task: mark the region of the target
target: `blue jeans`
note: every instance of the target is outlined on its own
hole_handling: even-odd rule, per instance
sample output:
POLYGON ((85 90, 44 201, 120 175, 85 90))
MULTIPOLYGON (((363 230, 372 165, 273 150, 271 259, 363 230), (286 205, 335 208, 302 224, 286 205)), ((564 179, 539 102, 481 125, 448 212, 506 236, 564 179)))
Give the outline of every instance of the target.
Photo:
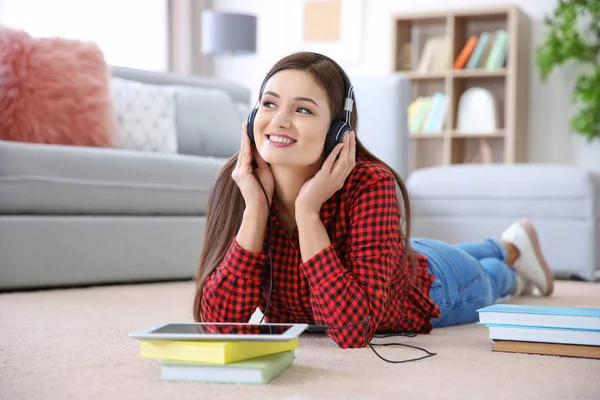
POLYGON ((470 242, 453 245, 438 240, 416 238, 411 240, 411 244, 415 252, 428 256, 428 269, 435 279, 430 291, 430 297, 441 309, 441 316, 431 321, 434 328, 469 323, 478 321, 477 309, 493 304, 499 299, 512 293, 516 282, 516 271, 505 263, 507 255, 505 249, 498 240, 488 239, 478 242, 470 242))

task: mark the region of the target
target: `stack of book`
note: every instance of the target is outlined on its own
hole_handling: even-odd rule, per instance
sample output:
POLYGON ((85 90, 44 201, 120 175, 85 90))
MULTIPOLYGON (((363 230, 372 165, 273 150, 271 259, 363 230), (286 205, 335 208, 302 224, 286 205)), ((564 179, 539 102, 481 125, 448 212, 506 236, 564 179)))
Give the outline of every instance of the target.
POLYGON ((479 323, 487 326, 489 330, 489 338, 494 341, 494 351, 539 354, 591 358, 600 358, 600 309, 594 308, 581 308, 496 304, 478 310, 479 316, 479 323))
POLYGON ((503 68, 506 64, 508 40, 507 32, 503 28, 493 32, 483 32, 478 35, 471 35, 467 41, 454 62, 453 68, 456 70, 465 68, 468 69, 480 68, 491 69, 503 68))
POLYGON ((291 366, 294 360, 295 350, 298 346, 298 338, 285 342, 251 341, 232 341, 228 342, 208 341, 150 340, 139 340, 140 346, 140 357, 159 359, 161 370, 161 379, 168 380, 196 381, 243 384, 266 384, 291 366))
POLYGON ((411 134, 440 134, 443 130, 448 108, 448 100, 446 95, 441 92, 436 92, 431 96, 420 96, 415 101, 411 102, 408 108, 408 120, 409 130, 411 134))

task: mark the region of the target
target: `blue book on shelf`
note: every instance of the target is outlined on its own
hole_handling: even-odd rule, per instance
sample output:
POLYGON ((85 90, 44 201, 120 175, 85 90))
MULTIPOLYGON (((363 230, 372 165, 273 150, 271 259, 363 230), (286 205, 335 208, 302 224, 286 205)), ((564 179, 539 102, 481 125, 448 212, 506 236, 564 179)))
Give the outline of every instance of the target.
POLYGON ((445 103, 445 94, 440 92, 436 92, 432 97, 430 111, 424 126, 423 133, 440 133, 442 124, 444 101, 445 103))
POLYGON ((479 64, 484 52, 487 45, 490 39, 490 32, 484 32, 479 35, 479 38, 477 44, 473 52, 470 57, 466 67, 468 69, 478 68, 479 64))
POLYGON ((507 304, 496 304, 476 310, 479 312, 479 323, 489 325, 514 325, 534 327, 564 328, 593 330, 600 331, 600 308, 553 307, 547 306, 517 305, 507 304))

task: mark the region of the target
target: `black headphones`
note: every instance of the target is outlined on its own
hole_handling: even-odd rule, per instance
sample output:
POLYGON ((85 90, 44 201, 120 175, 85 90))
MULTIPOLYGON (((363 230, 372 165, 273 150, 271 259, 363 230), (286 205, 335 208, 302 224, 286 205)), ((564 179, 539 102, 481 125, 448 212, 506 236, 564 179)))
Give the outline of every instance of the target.
MULTIPOLYGON (((335 61, 328 57, 321 55, 324 58, 328 60, 337 67, 343 77, 344 83, 345 98, 344 103, 345 118, 344 120, 336 118, 332 121, 326 137, 324 148, 324 156, 327 157, 335 147, 338 144, 342 142, 344 136, 352 131, 351 121, 351 117, 354 101, 354 94, 353 87, 348 76, 342 68, 335 61)), ((258 111, 260 104, 260 94, 256 105, 250 113, 247 119, 247 133, 249 136, 253 145, 255 144, 253 130, 255 117, 258 111)), ((268 80, 270 76, 264 80, 268 80)))

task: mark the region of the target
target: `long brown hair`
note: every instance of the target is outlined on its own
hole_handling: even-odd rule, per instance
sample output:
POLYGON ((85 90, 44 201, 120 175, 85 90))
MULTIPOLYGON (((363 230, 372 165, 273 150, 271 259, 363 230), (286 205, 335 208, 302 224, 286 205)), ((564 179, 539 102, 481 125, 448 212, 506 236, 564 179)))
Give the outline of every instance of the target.
MULTIPOLYGON (((237 233, 241 225, 245 204, 243 197, 237 185, 231 177, 237 161, 238 153, 226 162, 220 172, 215 183, 210 192, 207 208, 207 217, 204 240, 196 281, 196 290, 193 308, 193 316, 196 321, 202 321, 201 309, 202 293, 205 280, 223 260, 233 238, 237 233)), ((278 61, 268 72, 262 82, 259 94, 260 99, 267 82, 274 74, 282 70, 291 69, 302 70, 311 73, 314 79, 324 88, 328 96, 333 119, 344 119, 345 84, 341 68, 332 60, 327 57, 317 53, 307 52, 298 52, 287 56, 278 61)), ((409 262, 411 268, 415 266, 414 256, 410 244, 410 209, 409 198, 405 184, 397 172, 365 148, 358 138, 358 119, 356 102, 355 100, 351 120, 351 125, 356 135, 356 152, 371 160, 381 164, 388 168, 394 176, 402 195, 404 210, 403 216, 404 228, 404 249, 403 262, 409 262)))

